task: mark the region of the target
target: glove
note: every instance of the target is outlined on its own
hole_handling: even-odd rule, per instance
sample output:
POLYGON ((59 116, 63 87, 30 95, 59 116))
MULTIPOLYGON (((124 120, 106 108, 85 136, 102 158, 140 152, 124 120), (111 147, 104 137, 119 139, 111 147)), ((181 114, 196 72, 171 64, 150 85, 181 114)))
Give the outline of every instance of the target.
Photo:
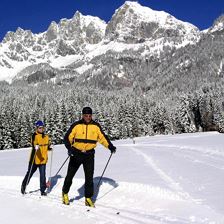
POLYGON ((70 149, 68 149, 68 156, 73 157, 74 155, 74 150, 70 149))
POLYGON ((108 147, 111 152, 111 153, 115 153, 116 151, 116 147, 113 145, 109 145, 109 147, 108 147))
POLYGON ((35 145, 35 149, 36 151, 39 150, 39 145, 35 145))

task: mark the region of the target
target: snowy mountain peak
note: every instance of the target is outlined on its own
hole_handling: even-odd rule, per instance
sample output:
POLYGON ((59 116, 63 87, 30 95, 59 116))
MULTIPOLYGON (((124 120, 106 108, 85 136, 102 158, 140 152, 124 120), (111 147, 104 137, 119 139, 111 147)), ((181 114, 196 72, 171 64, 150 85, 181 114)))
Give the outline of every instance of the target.
POLYGON ((82 29, 83 27, 87 27, 91 24, 95 27, 99 29, 103 32, 105 31, 106 27, 106 22, 97 17, 92 16, 88 15, 84 15, 78 11, 77 11, 74 16, 73 18, 74 18, 78 19, 81 23, 82 29))
POLYGON ((192 35, 196 37, 199 32, 198 28, 197 28, 191 24, 183 22, 179 20, 167 13, 163 11, 156 11, 151 9, 147 7, 142 6, 136 2, 126 1, 120 8, 116 10, 111 20, 108 24, 106 31, 106 37, 111 40, 115 40, 123 42, 134 43, 161 38, 179 37, 183 37, 186 35, 190 35, 189 39, 192 39, 192 35))
POLYGON ((216 19, 213 25, 209 30, 209 32, 211 32, 212 34, 212 32, 224 30, 224 14, 222 15, 216 19))
POLYGON ((75 17, 79 17, 83 16, 82 13, 77 10, 74 15, 73 18, 75 17))
POLYGON ((8 31, 4 37, 2 41, 2 43, 5 43, 13 39, 14 37, 14 32, 10 31, 8 31))
POLYGON ((140 5, 137 1, 125 1, 124 5, 133 6, 140 5))
POLYGON ((57 38, 58 34, 58 26, 56 22, 54 21, 53 21, 48 28, 47 32, 46 33, 47 42, 49 42, 57 38))
POLYGON ((97 17, 92 16, 88 15, 83 15, 81 12, 77 11, 76 11, 72 19, 71 20, 67 20, 71 22, 72 21, 74 22, 75 21, 79 23, 83 27, 81 28, 86 27, 91 23, 92 23, 97 26, 103 28, 105 31, 106 26, 106 22, 97 17))
POLYGON ((19 26, 15 32, 10 31, 8 32, 7 33, 3 39, 2 43, 5 43, 14 44, 18 42, 18 43, 22 44, 22 43, 26 45, 29 44, 26 40, 29 40, 33 38, 34 36, 34 34, 29 30, 24 30, 21 28, 19 26))
MULTIPOLYGON (((190 30, 194 29, 198 30, 198 28, 191 24, 177 19, 168 13, 167 13, 163 11, 159 11, 151 9, 151 8, 140 5, 138 2, 132 1, 127 1, 120 7, 120 10, 124 10, 127 14, 127 15, 134 14, 135 16, 139 16, 139 19, 149 22, 155 22, 161 25, 162 26, 166 25, 167 27, 173 25, 179 24, 184 25, 186 29, 190 29, 190 30)), ((117 10, 118 12, 119 10, 119 9, 117 10)))
POLYGON ((20 35, 21 35, 25 32, 24 31, 22 28, 18 27, 15 33, 15 34, 20 35))
POLYGON ((86 16, 81 13, 78 10, 74 15, 71 19, 63 19, 59 22, 58 26, 61 38, 64 40, 77 41, 80 43, 80 38, 83 39, 83 38, 87 40, 81 40, 82 44, 86 41, 92 43, 101 41, 104 35, 106 27, 106 22, 96 17, 90 16, 86 16), (96 40, 90 40, 91 38, 90 36, 94 37, 93 36, 95 35, 100 37, 96 40))
POLYGON ((166 13, 163 11, 156 11, 151 9, 151 8, 140 5, 138 2, 131 1, 127 1, 119 8, 122 9, 123 9, 127 11, 130 10, 135 13, 142 16, 144 19, 151 20, 149 19, 153 20, 157 19, 158 14, 161 20, 162 19, 166 18, 167 13, 166 13))

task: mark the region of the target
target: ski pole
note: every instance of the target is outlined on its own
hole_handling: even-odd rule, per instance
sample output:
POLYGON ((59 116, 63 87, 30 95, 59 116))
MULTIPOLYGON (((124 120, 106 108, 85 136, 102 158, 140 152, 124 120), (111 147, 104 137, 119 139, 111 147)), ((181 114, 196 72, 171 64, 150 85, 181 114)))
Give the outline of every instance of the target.
POLYGON ((99 186, 103 176, 105 172, 110 160, 112 156, 112 152, 111 154, 104 169, 99 181, 97 185, 97 189, 98 187, 99 186))
POLYGON ((49 179, 46 184, 49 189, 51 186, 51 177, 52 169, 52 165, 53 161, 52 163, 53 159, 53 149, 52 147, 51 153, 50 162, 50 166, 49 179))
POLYGON ((37 150, 35 149, 34 148, 35 151, 32 162, 28 176, 25 186, 25 190, 27 186, 29 181, 32 170, 35 159, 37 150))
POLYGON ((70 156, 68 156, 61 166, 57 172, 54 176, 58 176, 57 175, 65 164, 70 156))

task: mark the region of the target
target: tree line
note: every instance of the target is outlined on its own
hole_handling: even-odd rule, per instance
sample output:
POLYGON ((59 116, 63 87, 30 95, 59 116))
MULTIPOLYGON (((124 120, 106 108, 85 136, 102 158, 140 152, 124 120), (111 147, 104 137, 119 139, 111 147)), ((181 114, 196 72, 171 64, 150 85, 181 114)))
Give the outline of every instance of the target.
POLYGON ((100 122, 105 132, 112 140, 130 138, 147 135, 166 134, 185 133, 201 131, 217 131, 224 132, 224 105, 223 96, 224 91, 221 85, 213 84, 204 86, 194 92, 184 92, 180 93, 173 91, 164 98, 164 93, 158 93, 154 94, 151 92, 140 93, 130 88, 113 91, 106 91, 94 88, 83 87, 79 87, 75 85, 64 85, 40 84, 35 86, 19 85, 10 85, 3 82, 0 86, 0 150, 7 149, 30 147, 30 138, 34 128, 35 121, 40 119, 44 121, 46 125, 46 132, 50 134, 53 144, 62 144, 64 135, 67 130, 73 122, 81 118, 81 111, 84 106, 89 106, 93 108, 94 114, 94 119, 100 122))

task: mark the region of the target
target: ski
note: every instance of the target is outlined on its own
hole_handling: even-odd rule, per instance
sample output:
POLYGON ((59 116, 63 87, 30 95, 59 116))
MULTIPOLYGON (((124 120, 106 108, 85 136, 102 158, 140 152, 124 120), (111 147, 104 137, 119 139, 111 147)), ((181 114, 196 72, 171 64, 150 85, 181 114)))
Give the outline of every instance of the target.
MULTIPOLYGON (((26 193, 22 195, 25 196, 29 196, 26 198, 35 199, 51 201, 56 201, 64 206, 69 208, 71 205, 71 203, 68 205, 63 204, 59 196, 48 194, 45 196, 40 195, 38 191, 40 190, 35 190, 31 191, 25 192, 26 193)), ((100 208, 107 209, 107 207, 102 205, 103 204, 95 205, 95 207, 90 207, 86 206, 83 202, 79 201, 74 202, 76 203, 72 203, 73 206, 74 204, 74 209, 76 205, 77 206, 84 209, 84 211, 82 212, 91 213, 98 210, 100 208), (86 207, 88 208, 85 208, 86 207)), ((114 211, 110 214, 120 215, 120 211, 114 211)))

